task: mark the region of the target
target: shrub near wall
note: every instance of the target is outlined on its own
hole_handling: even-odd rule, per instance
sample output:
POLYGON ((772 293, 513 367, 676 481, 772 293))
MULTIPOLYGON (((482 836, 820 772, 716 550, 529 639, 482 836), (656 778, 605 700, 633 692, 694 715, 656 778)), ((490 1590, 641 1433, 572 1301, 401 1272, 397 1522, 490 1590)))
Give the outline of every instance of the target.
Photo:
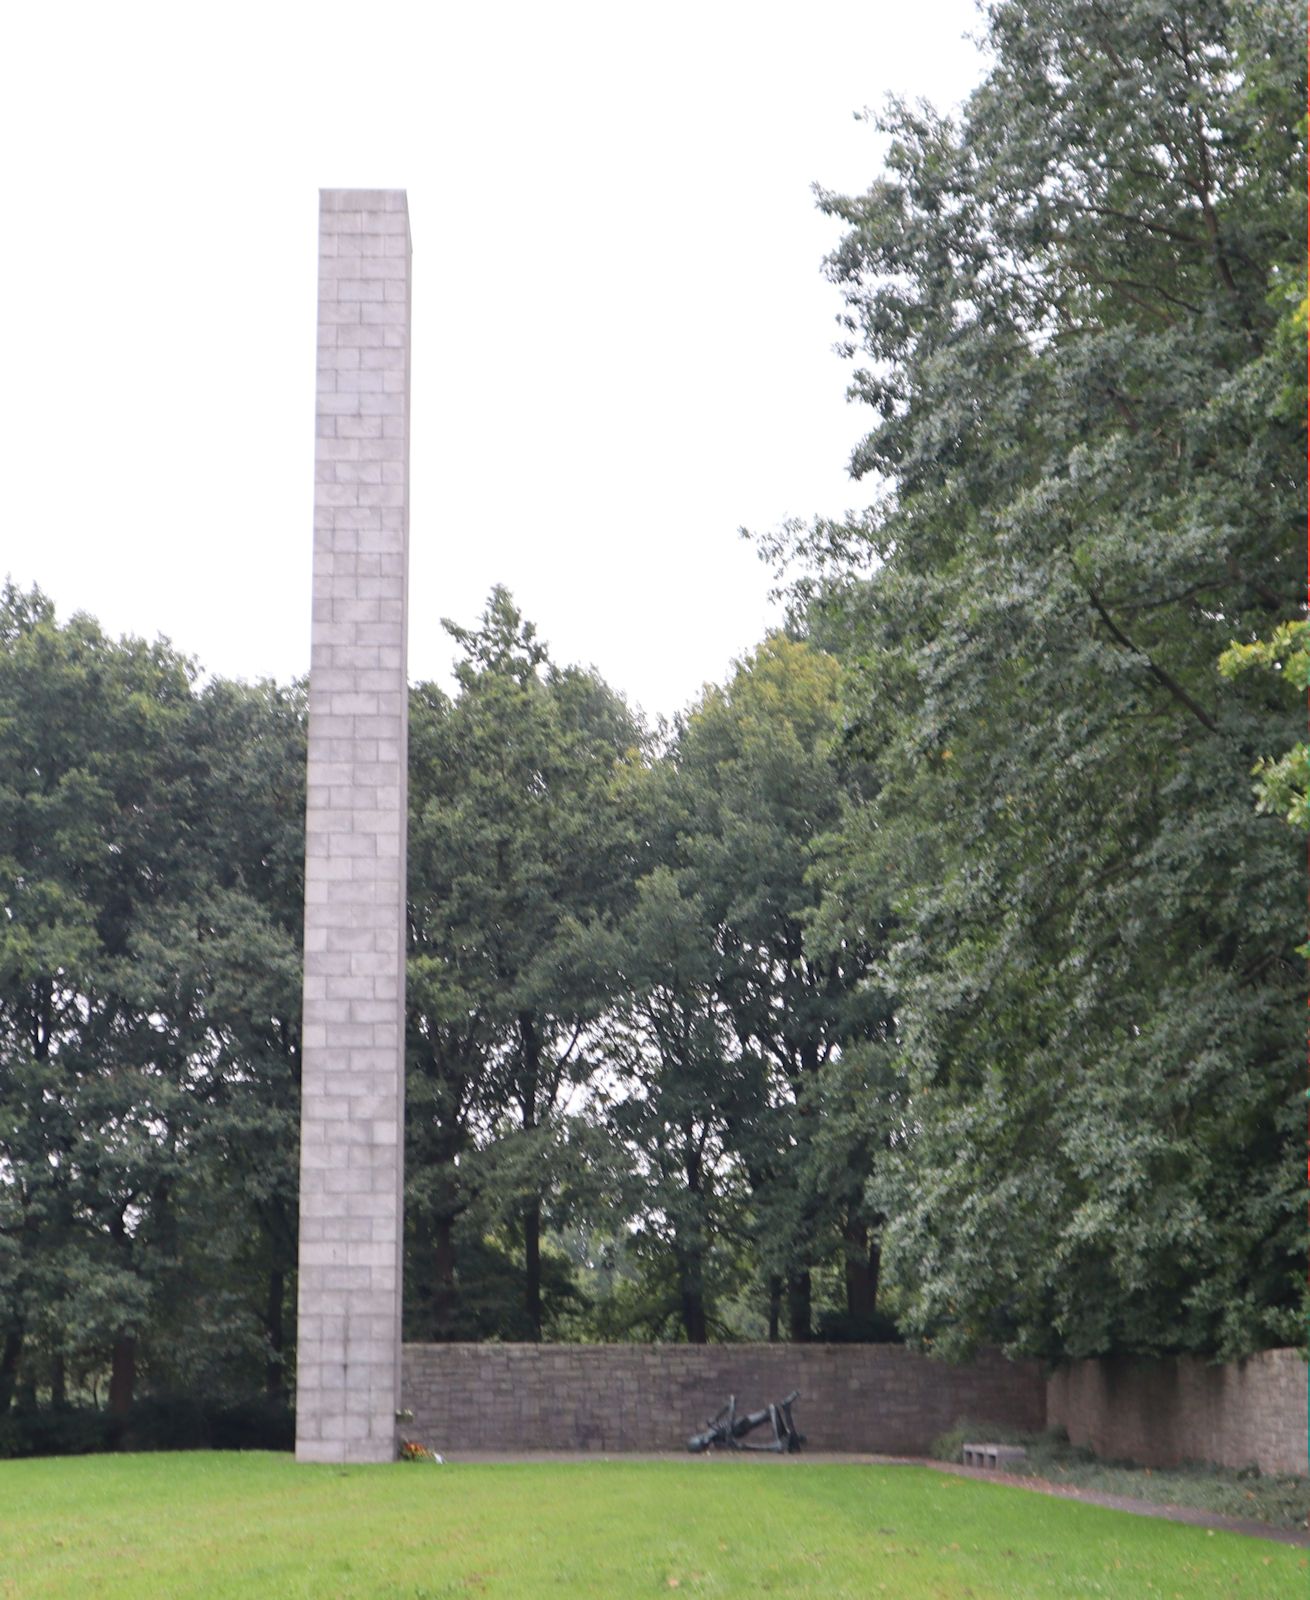
POLYGON ((288 1406, 257 1397, 245 1402, 212 1403, 189 1395, 158 1395, 141 1397, 125 1417, 91 1406, 16 1407, 0 1420, 0 1458, 71 1455, 118 1451, 214 1449, 290 1451, 294 1445, 294 1416, 288 1406))
POLYGON ((1305 1355, 1296 1349, 1266 1351, 1237 1364, 1211 1365, 1190 1356, 1157 1361, 1087 1360, 1057 1369, 1047 1384, 1047 1412, 1050 1423, 1064 1425, 1073 1443, 1086 1445, 1104 1457, 1163 1467, 1191 1460, 1239 1468, 1253 1463, 1267 1473, 1307 1473, 1307 1368, 1305 1355))
POLYGON ((1039 1366, 988 1355, 961 1367, 937 1362, 897 1345, 615 1345, 448 1344, 404 1346, 403 1403, 415 1416, 405 1430, 439 1450, 678 1451, 735 1392, 740 1410, 757 1410, 799 1388, 796 1421, 812 1450, 925 1454, 933 1438, 966 1417, 1040 1431, 1045 1421, 1045 1386, 1039 1366))

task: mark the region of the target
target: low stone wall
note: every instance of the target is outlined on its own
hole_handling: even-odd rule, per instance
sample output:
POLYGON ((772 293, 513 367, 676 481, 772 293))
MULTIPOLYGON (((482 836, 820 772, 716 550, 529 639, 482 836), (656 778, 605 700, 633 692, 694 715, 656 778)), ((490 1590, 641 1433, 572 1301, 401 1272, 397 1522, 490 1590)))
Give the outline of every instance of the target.
POLYGON ((923 1454, 934 1437, 965 1419, 1039 1431, 1045 1421, 1045 1387, 1040 1367, 990 1354, 957 1368, 894 1345, 582 1345, 446 1344, 404 1346, 402 1391, 414 1436, 440 1450, 679 1451, 734 1392, 741 1410, 756 1410, 799 1388, 796 1423, 814 1450, 923 1454))
POLYGON ((1046 1386, 1048 1423, 1064 1425, 1074 1443, 1087 1445, 1103 1457, 1131 1460, 1159 1468, 1190 1460, 1240 1467, 1253 1463, 1265 1472, 1307 1473, 1307 1369, 1305 1357, 1298 1350, 1282 1349, 1263 1353, 1240 1363, 1218 1366, 1193 1358, 1144 1361, 1109 1359, 1080 1361, 1056 1370, 1046 1386))

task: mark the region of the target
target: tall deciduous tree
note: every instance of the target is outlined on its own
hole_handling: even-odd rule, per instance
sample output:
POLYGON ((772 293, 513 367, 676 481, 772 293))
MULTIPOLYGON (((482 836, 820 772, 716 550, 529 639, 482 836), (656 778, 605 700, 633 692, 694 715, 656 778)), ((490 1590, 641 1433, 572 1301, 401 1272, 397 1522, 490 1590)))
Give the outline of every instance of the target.
POLYGON ((1220 0, 1002 0, 988 9, 995 65, 957 125, 921 109, 892 108, 887 173, 863 198, 823 197, 850 229, 831 266, 847 302, 851 349, 868 357, 854 390, 878 415, 853 464, 883 486, 863 524, 815 530, 808 547, 831 566, 807 591, 815 633, 847 656, 853 741, 879 775, 874 802, 851 822, 829 886, 857 922, 892 891, 899 926, 886 970, 913 1095, 880 1202, 892 1216, 887 1257, 915 1331, 951 1350, 988 1338, 1038 1354, 1194 1350, 1230 1355, 1296 1336, 1303 1261, 1297 1093, 1302 975, 1288 956, 1300 877, 1286 837, 1249 808, 1245 776, 1258 756, 1292 744, 1294 716, 1226 686, 1213 669, 1220 650, 1296 614, 1304 474, 1303 419, 1288 414, 1278 328, 1288 282, 1299 281, 1304 232, 1304 14, 1285 0, 1235 7, 1220 0), (852 576, 851 555, 881 562, 869 579, 852 576))
POLYGON ((266 1394, 280 1400, 289 1393, 298 1223, 298 1163, 303 902, 306 707, 303 686, 248 685, 217 680, 196 696, 192 738, 201 768, 197 782, 204 824, 192 847, 207 859, 208 887, 195 922, 196 939, 178 941, 177 954, 195 950, 195 984, 203 1009, 205 1041, 192 1057, 192 1087, 204 1110, 195 1132, 189 1170, 196 1208, 203 1217, 227 1219, 234 1281, 225 1290, 240 1301, 242 1325, 261 1347, 266 1394))
POLYGON ((703 1341, 752 1274, 764 1284, 770 1337, 778 1337, 785 1290, 790 1338, 812 1335, 811 1269, 840 1261, 846 1302, 843 1316, 826 1318, 825 1332, 868 1337, 876 1304, 880 1217, 869 1208, 865 1189, 876 1147, 868 1131, 887 1090, 849 1050, 886 1032, 890 1020, 865 978, 873 948, 868 938, 835 928, 820 937, 813 925, 820 895, 812 879, 827 834, 841 822, 845 804, 837 763, 839 666, 831 657, 780 635, 768 639, 692 709, 643 789, 640 815, 655 865, 639 881, 637 905, 619 927, 609 966, 619 975, 607 1044, 621 1081, 610 1119, 648 1184, 639 1197, 638 1243, 649 1292, 637 1304, 647 1324, 661 1283, 677 1304, 685 1338, 703 1341), (867 1119, 836 1114, 855 1099, 870 1113, 867 1119))
POLYGON ((0 604, 0 1251, 0 1407, 18 1378, 60 1397, 69 1367, 93 1373, 109 1365, 111 1408, 129 1407, 142 1358, 156 1384, 242 1382, 233 1365, 267 1363, 271 1387, 281 1387, 282 1304, 294 1250, 296 961, 304 742, 297 696, 216 683, 198 693, 192 667, 165 644, 110 640, 85 616, 60 627, 46 598, 6 589, 0 604), (268 1294, 248 1279, 264 1272, 268 1294))
POLYGON ((0 1315, 4 1320, 0 1404, 7 1402, 27 1340, 44 1335, 45 1352, 55 1361, 88 1344, 112 1353, 111 1408, 126 1409, 133 1391, 137 1341, 176 1266, 176 1201, 192 1119, 187 1067, 193 1015, 165 953, 195 878, 187 833, 197 825, 194 765, 184 736, 192 705, 189 668, 166 646, 110 642, 85 616, 59 628, 48 600, 7 588, 0 604, 0 722, 4 736, 0 789, 0 866, 6 915, 0 925, 0 1023, 2 1056, 0 1134, 0 1315))
MULTIPOLYGON (((647 1290, 635 1305, 646 1328, 663 1336, 671 1325, 690 1343, 708 1342, 720 1303, 736 1292, 749 1195, 744 1169, 734 1146, 743 1128, 763 1113, 765 1103, 759 1067, 735 1046, 717 985, 722 966, 713 923, 697 893, 662 864, 639 881, 635 905, 613 933, 601 929, 605 964, 617 977, 604 1035, 606 1067, 615 1080, 608 1118, 616 1136, 630 1157, 635 1183, 631 1248, 647 1290)), ((654 783, 663 788, 668 774, 658 773, 654 783)))
POLYGON ((590 673, 556 667, 505 591, 497 588, 477 629, 448 627, 462 648, 454 698, 428 686, 416 691, 412 726, 410 1048, 410 1182, 419 1277, 427 1280, 430 1326, 447 1333, 453 1325, 455 1224, 471 1198, 467 1176, 489 1144, 497 1145, 497 1179, 507 1218, 519 1234, 523 1256, 523 1327, 534 1339, 542 1334, 542 1211, 555 1185, 564 1141, 563 1101, 594 1070, 588 1032, 606 1002, 605 983, 561 960, 562 943, 580 926, 615 913, 630 888, 633 841, 623 802, 625 769, 640 756, 641 732, 624 703, 590 673))
POLYGON ((677 847, 682 870, 700 897, 719 952, 716 990, 736 1050, 756 1065, 766 1087, 758 1114, 737 1120, 736 1151, 751 1175, 761 1256, 771 1284, 770 1324, 776 1328, 780 1293, 785 1287, 790 1338, 804 1340, 813 1334, 811 1268, 836 1254, 843 1260, 847 1328, 869 1322, 876 1302, 879 1217, 865 1199, 872 1149, 863 1135, 845 1145, 836 1183, 833 1158, 816 1161, 816 1135, 832 1141, 837 1123, 825 1124, 827 1098, 840 1075, 842 1052, 864 1039, 883 1037, 891 1023, 876 989, 864 983, 875 947, 868 928, 856 934, 814 926, 820 895, 814 874, 826 836, 840 825, 846 805, 839 765, 840 668, 834 658, 803 643, 774 634, 744 661, 723 688, 710 689, 690 716, 673 756, 687 800, 688 819, 677 847))

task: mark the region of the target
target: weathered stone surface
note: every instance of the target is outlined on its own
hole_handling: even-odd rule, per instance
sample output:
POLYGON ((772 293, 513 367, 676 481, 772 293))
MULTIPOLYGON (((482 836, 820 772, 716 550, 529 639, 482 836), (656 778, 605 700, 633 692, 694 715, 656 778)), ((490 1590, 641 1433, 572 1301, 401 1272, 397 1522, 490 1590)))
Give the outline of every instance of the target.
POLYGON ((1038 1431, 1045 1425, 1044 1385, 1040 1366, 988 1354, 957 1368, 894 1345, 405 1345, 403 1353, 403 1404, 414 1413, 411 1435, 441 1451, 581 1450, 607 1452, 680 1450, 734 1392, 740 1409, 755 1410, 799 1388, 796 1422, 813 1450, 923 1454, 934 1438, 966 1419, 1038 1431))
POLYGON ((405 939, 410 248, 404 192, 335 190, 320 194, 318 357, 312 639, 309 703, 300 1211, 297 1458, 312 1461, 392 1460, 399 1400, 405 939))
POLYGON ((1063 1425, 1074 1443, 1084 1444, 1106 1458, 1128 1459, 1153 1467, 1168 1467, 1190 1459, 1241 1468, 1252 1463, 1268 1473, 1307 1473, 1307 1364, 1304 1354, 1292 1348, 1262 1352, 1242 1361, 1218 1366, 1190 1356, 1157 1360, 1103 1359, 1073 1362, 1054 1371, 1047 1388, 1050 1422, 1063 1425))

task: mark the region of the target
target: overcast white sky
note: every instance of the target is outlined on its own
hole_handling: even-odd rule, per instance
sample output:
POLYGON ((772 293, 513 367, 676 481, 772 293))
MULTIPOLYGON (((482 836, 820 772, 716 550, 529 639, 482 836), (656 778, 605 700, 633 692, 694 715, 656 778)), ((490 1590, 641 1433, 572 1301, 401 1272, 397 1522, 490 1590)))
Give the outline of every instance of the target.
POLYGON ((6 218, 0 260, 0 463, 6 511, 0 570, 48 591, 62 615, 88 609, 114 633, 164 634, 216 674, 286 679, 308 668, 317 188, 406 187, 414 245, 410 678, 445 677, 452 652, 438 619, 474 620, 494 582, 506 583, 562 661, 588 662, 650 712, 673 712, 761 637, 771 619, 768 574, 736 531, 865 503, 845 466, 866 419, 843 399, 849 370, 832 352, 840 299, 819 268, 840 231, 816 212, 809 184, 862 192, 878 170, 879 138, 852 114, 893 92, 953 105, 981 76, 973 0, 615 3, 194 5, 90 4, 6 6, 0 26, 0 147, 5 151, 6 218))

